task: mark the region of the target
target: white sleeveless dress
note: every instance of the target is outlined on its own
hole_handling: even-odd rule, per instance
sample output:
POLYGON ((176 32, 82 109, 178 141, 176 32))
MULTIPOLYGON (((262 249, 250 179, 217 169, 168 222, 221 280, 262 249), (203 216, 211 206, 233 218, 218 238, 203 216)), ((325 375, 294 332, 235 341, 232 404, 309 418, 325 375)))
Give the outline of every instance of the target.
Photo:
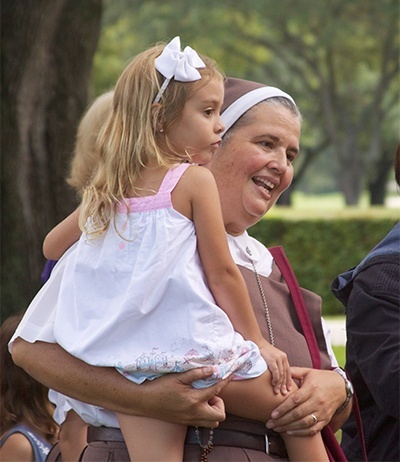
POLYGON ((157 194, 140 198, 128 198, 129 214, 125 205, 121 206, 107 232, 101 238, 89 239, 83 234, 76 248, 67 258, 60 286, 55 317, 54 332, 56 341, 73 355, 92 365, 114 367, 130 380, 139 383, 166 373, 179 372, 206 365, 214 366, 215 373, 211 379, 194 383, 196 387, 208 386, 234 373, 237 380, 260 376, 267 368, 256 345, 235 332, 225 312, 217 306, 208 287, 197 250, 194 223, 173 209, 171 201, 171 192, 190 164, 183 164, 168 171, 157 194))

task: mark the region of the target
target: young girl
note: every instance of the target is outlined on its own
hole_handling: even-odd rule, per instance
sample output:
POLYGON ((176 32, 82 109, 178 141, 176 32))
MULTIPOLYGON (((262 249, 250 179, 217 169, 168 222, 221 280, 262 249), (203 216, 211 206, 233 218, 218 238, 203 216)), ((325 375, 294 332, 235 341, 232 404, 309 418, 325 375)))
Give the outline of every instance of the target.
MULTIPOLYGON (((271 387, 271 372, 279 379, 274 382, 280 391, 297 387, 290 379, 286 357, 262 338, 243 280, 229 253, 215 181, 208 170, 191 164, 205 164, 218 147, 223 126, 219 116, 223 95, 223 78, 209 58, 200 57, 189 46, 181 53, 178 36, 169 45, 153 47, 135 58, 122 74, 116 85, 112 112, 99 138, 100 162, 93 182, 84 190, 79 221, 83 232, 76 249, 68 256, 58 299, 54 333, 58 343, 71 353, 89 363, 101 366, 113 366, 128 378, 138 383, 156 378, 163 374, 209 365, 214 367, 214 376, 209 380, 192 383, 196 387, 205 387, 232 374, 235 379, 253 379, 232 382, 225 387, 223 398, 235 412, 235 402, 245 397, 250 403, 244 416, 264 421, 283 398, 271 387), (258 350, 274 369, 268 370, 258 350), (254 393, 256 400, 248 399, 254 393), (261 380, 262 393, 258 392, 261 380)), ((119 414, 118 419, 132 460, 182 460, 185 427, 152 419, 119 414)), ((326 460, 326 455, 320 436, 310 438, 285 437, 289 455, 297 460, 326 460)))
POLYGON ((1 375, 0 436, 0 461, 29 461, 44 462, 51 447, 57 438, 58 428, 52 417, 53 407, 47 397, 48 389, 30 376, 21 368, 15 365, 8 350, 8 343, 22 318, 22 315, 13 315, 6 319, 1 326, 0 331, 1 361, 1 375))

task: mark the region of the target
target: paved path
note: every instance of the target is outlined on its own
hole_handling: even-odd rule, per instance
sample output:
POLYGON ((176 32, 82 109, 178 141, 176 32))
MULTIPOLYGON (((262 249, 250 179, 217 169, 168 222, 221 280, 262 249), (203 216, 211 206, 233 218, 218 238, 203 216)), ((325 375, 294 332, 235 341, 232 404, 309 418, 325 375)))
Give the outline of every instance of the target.
POLYGON ((339 345, 345 345, 346 341, 345 319, 343 317, 343 320, 339 319, 330 320, 326 320, 327 323, 330 328, 331 332, 331 343, 336 346, 339 345))

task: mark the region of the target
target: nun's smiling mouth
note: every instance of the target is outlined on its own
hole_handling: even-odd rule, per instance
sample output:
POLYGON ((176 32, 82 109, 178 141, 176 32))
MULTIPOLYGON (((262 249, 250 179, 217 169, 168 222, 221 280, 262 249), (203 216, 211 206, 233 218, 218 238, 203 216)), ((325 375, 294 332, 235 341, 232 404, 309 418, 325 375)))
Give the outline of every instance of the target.
POLYGON ((269 192, 270 192, 274 189, 276 185, 270 181, 262 177, 256 176, 252 178, 253 182, 259 187, 263 188, 269 192))

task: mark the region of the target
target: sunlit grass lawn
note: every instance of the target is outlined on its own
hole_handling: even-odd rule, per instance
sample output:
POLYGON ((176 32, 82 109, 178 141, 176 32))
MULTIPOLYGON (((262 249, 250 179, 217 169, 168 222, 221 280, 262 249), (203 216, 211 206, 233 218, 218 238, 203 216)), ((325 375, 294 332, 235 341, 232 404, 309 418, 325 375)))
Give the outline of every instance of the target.
POLYGON ((318 195, 310 195, 296 191, 293 195, 292 201, 293 205, 289 207, 280 206, 272 208, 268 213, 267 217, 277 217, 297 220, 302 219, 321 219, 344 218, 395 218, 400 219, 400 196, 394 196, 387 199, 386 203, 392 206, 369 206, 367 196, 363 195, 358 206, 346 207, 342 193, 337 193, 318 195))
MULTIPOLYGON (((345 346, 333 346, 333 350, 334 352, 340 367, 344 367, 345 361, 345 346)), ((338 430, 335 434, 336 437, 339 442, 341 441, 341 430, 338 430)))
MULTIPOLYGON (((335 354, 337 360, 339 364, 339 366, 343 368, 345 364, 345 346, 335 345, 333 345, 333 350, 335 354)), ((339 442, 341 441, 341 430, 338 430, 335 434, 336 437, 339 442)))
POLYGON ((345 364, 345 346, 333 346, 333 350, 337 359, 339 366, 343 368, 345 364))

